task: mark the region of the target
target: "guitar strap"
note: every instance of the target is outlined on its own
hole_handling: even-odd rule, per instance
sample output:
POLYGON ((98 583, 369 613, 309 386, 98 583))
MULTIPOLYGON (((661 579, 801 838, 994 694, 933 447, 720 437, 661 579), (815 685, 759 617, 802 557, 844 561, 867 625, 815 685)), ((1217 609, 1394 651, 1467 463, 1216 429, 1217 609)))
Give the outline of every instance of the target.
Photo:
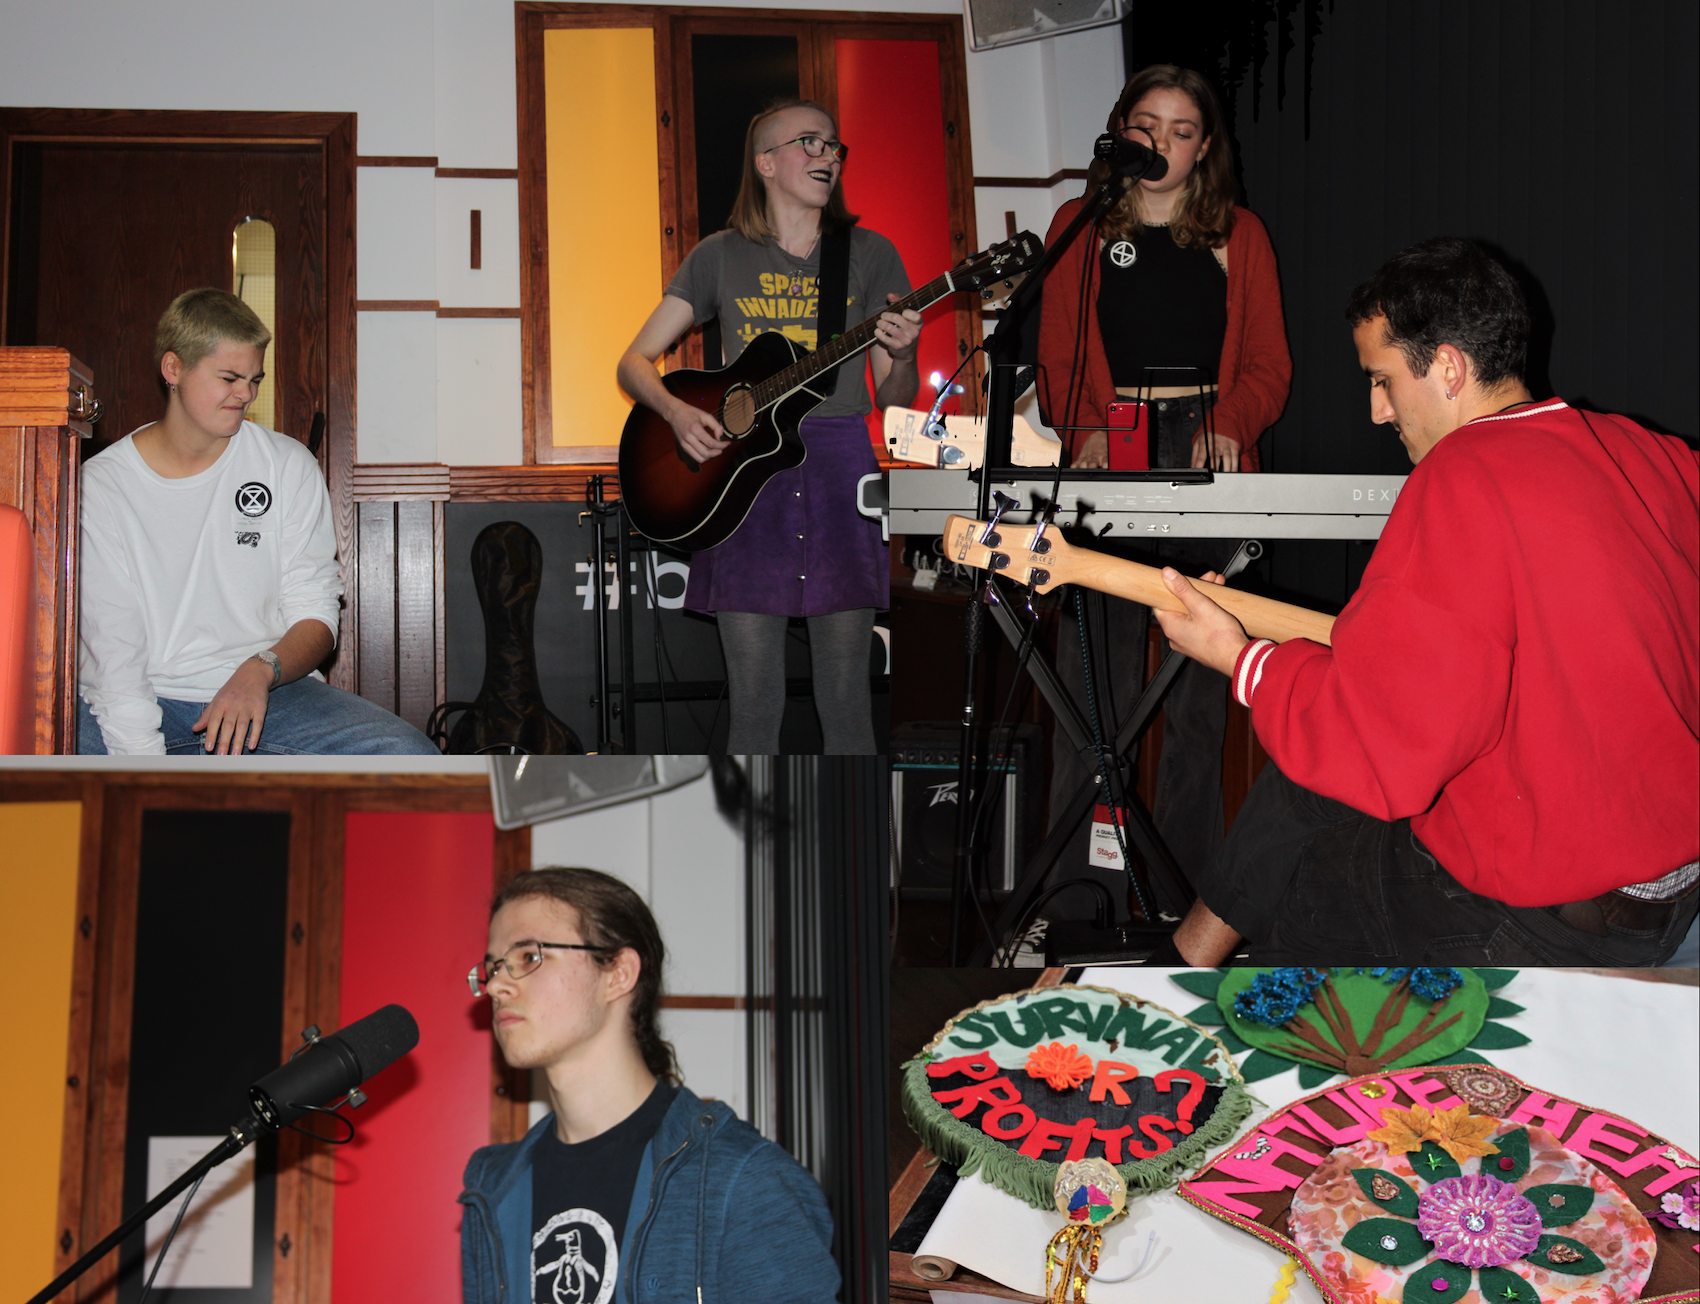
MULTIPOLYGON (((844 333, 847 317, 848 277, 851 237, 851 228, 847 225, 823 235, 822 239, 821 266, 817 300, 817 346, 836 338, 844 333)), ((838 367, 821 373, 825 392, 830 394, 837 381, 838 367)))

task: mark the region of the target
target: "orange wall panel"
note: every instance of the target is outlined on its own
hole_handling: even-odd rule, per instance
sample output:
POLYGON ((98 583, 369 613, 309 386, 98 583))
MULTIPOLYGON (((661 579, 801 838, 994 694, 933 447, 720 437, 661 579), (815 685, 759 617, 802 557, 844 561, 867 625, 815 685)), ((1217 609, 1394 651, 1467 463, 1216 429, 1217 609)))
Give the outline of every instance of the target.
POLYGON ((0 1182, 0 1299, 27 1299, 53 1278, 77 898, 81 808, 78 802, 0 803, 0 845, 5 854, 4 909, 0 911, 0 952, 21 987, 7 1007, 4 1072, 0 1074, 0 1117, 6 1120, 4 1180, 0 1182))

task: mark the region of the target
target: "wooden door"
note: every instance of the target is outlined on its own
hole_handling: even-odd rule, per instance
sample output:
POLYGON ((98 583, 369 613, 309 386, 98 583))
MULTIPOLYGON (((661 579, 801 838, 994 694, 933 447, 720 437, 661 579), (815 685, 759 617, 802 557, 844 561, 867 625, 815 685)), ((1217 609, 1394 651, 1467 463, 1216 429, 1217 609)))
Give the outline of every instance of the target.
POLYGON ((327 410, 325 154, 321 142, 248 140, 208 142, 87 139, 16 141, 12 159, 12 219, 3 342, 65 346, 93 368, 107 412, 96 430, 95 448, 107 445, 162 414, 166 393, 153 356, 154 326, 175 295, 202 286, 233 289, 233 230, 248 217, 263 218, 277 231, 277 341, 265 360, 277 386, 277 427, 305 441, 315 412, 327 410))

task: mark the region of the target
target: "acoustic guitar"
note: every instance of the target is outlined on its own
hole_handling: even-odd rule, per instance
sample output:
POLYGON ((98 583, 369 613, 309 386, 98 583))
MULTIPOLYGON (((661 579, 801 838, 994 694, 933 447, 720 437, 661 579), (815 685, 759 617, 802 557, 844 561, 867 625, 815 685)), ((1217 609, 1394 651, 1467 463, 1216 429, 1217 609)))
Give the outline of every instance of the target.
MULTIPOLYGON (((779 332, 759 334, 730 366, 712 371, 685 369, 668 372, 661 381, 670 394, 718 418, 730 443, 721 455, 699 464, 681 449, 667 420, 640 403, 633 406, 622 433, 619 454, 620 491, 633 526, 651 540, 693 550, 707 549, 725 540, 745 519, 762 487, 776 474, 803 464, 807 452, 797 427, 831 391, 832 379, 821 374, 862 353, 876 341, 877 314, 810 353, 779 332)), ((881 311, 921 310, 952 293, 976 291, 989 301, 1041 258, 1044 243, 1025 231, 970 258, 881 311)))
MULTIPOLYGON (((980 542, 987 523, 954 514, 947 519, 944 537, 945 555, 957 563, 1006 575, 1019 584, 1032 583, 1036 591, 1043 594, 1064 583, 1073 583, 1165 611, 1184 612, 1183 604, 1167 589, 1159 569, 1070 545, 1054 525, 1035 541, 1037 526, 999 523, 985 542, 980 542)), ((1300 637, 1331 647, 1332 616, 1201 580, 1193 580, 1194 586, 1236 617, 1251 637, 1283 642, 1300 637)))

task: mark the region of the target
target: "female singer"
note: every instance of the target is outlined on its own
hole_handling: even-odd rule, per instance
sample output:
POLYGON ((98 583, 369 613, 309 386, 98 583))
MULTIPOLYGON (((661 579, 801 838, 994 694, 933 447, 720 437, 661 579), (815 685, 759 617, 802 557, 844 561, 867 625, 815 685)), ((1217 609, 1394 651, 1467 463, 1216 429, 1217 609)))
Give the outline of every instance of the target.
MULTIPOLYGON (((859 358, 840 366, 832 394, 801 424, 807 460, 768 481, 744 523, 722 545, 693 555, 685 606, 716 614, 728 676, 731 718, 727 752, 776 754, 785 702, 785 638, 789 617, 807 617, 816 703, 827 754, 872 754, 876 750, 868 683, 868 657, 874 613, 889 604, 888 560, 878 527, 856 512, 856 481, 877 470, 864 419, 871 405, 859 358)), ((628 394, 667 419, 683 451, 700 464, 728 447, 716 417, 672 397, 662 385, 653 363, 692 326, 719 317, 726 364, 736 359, 748 342, 780 321, 786 334, 809 348, 815 346, 822 236, 850 227, 847 329, 911 289, 896 248, 885 238, 857 226, 842 197, 841 174, 847 150, 829 113, 817 103, 788 100, 755 116, 746 135, 742 185, 727 229, 704 238, 690 253, 618 365, 618 380, 628 394)), ((878 407, 910 404, 920 386, 915 359, 922 319, 918 312, 882 312, 870 358, 878 407)))
MULTIPOLYGON (((1168 162, 1165 176, 1132 183, 1096 227, 1079 236, 1045 282, 1040 341, 1039 394, 1049 422, 1060 427, 1100 427, 1077 440, 1064 430, 1076 467, 1106 467, 1109 404, 1137 403, 1134 438, 1151 451, 1151 467, 1190 467, 1225 472, 1258 470, 1257 437, 1281 415, 1291 374, 1274 252, 1262 222, 1236 201, 1233 161, 1219 103, 1208 81, 1195 71, 1157 64, 1129 80, 1108 119, 1107 130, 1152 149, 1168 162)), ((1165 699, 1162 752, 1154 818, 1182 870, 1206 862, 1223 840, 1220 757, 1226 718, 1226 681, 1189 662, 1165 699)), ((1094 648, 1096 697, 1108 735, 1143 688, 1148 608, 1093 593, 1086 597, 1088 644, 1094 648)), ((1139 556, 1195 575, 1227 564, 1233 541, 1171 541, 1139 556)), ((1060 669, 1078 691, 1084 680, 1084 658, 1072 607, 1067 607, 1059 644, 1060 669)), ((1086 772, 1081 760, 1058 753, 1052 799, 1074 790, 1086 772)), ((1058 210, 1049 235, 1054 239, 1085 201, 1080 198, 1058 210)), ((1086 192, 1094 192, 1107 166, 1094 161, 1086 192)))

